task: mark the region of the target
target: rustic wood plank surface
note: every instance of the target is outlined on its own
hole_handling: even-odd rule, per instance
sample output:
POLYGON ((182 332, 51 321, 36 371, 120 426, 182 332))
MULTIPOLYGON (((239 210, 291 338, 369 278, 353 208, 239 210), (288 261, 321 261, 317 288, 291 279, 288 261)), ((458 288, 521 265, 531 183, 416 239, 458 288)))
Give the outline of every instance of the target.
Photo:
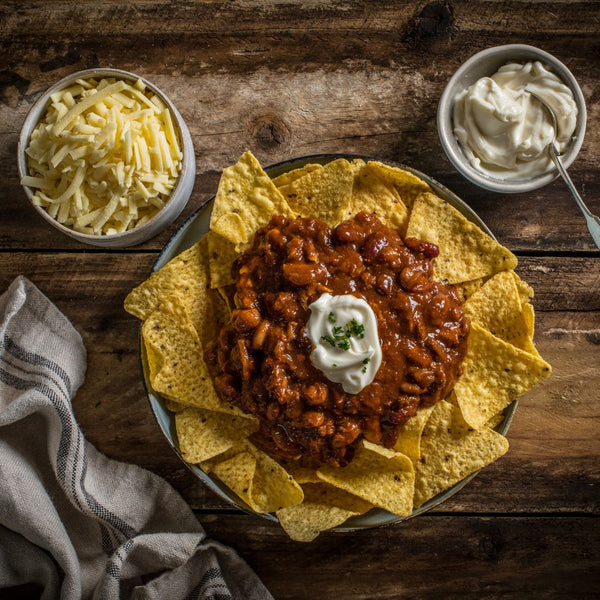
POLYGON ((236 548, 265 582, 277 599, 490 598, 600 598, 600 468, 600 254, 588 234, 583 219, 561 180, 528 194, 502 195, 479 190, 456 173, 441 151, 435 125, 437 102, 447 80, 463 61, 486 46, 526 42, 553 53, 573 71, 587 100, 588 124, 583 149, 569 171, 590 208, 600 214, 600 2, 511 2, 439 0, 428 2, 285 0, 82 2, 0 2, 0 293, 19 273, 27 276, 50 297, 82 333, 88 352, 87 380, 74 401, 75 413, 88 439, 110 457, 139 464, 167 478, 188 501, 211 536, 236 548), (511 451, 433 513, 396 526, 353 534, 326 534, 310 545, 291 543, 276 525, 234 510, 201 485, 172 452, 156 426, 144 394, 138 359, 138 322, 121 308, 125 294, 147 276, 160 250, 180 224, 215 193, 220 171, 249 147, 264 164, 311 153, 340 152, 368 155, 404 163, 427 173, 457 193, 476 210, 500 241, 519 255, 519 273, 536 289, 536 344, 554 368, 552 377, 523 397, 508 435, 511 451), (165 90, 185 117, 194 141, 197 164, 195 190, 183 214, 160 235, 136 248, 109 252, 85 247, 51 229, 28 204, 17 179, 16 152, 20 127, 31 105, 47 87, 70 72, 94 66, 110 66, 138 72, 165 90))

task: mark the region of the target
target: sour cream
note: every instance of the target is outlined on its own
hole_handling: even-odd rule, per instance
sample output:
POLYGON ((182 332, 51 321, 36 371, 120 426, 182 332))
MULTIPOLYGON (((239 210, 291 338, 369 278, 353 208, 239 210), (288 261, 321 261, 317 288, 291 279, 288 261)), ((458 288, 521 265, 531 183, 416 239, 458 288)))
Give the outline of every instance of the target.
POLYGON ((524 89, 529 89, 546 101, 555 113, 557 121, 557 142, 562 154, 571 143, 576 126, 578 111, 572 91, 558 77, 539 62, 529 62, 524 64, 510 63, 503 66, 492 76, 479 79, 476 83, 456 95, 453 109, 454 133, 471 165, 478 170, 495 178, 509 180, 526 179, 543 173, 554 168, 547 149, 554 135, 553 128, 549 117, 539 102, 524 89))
POLYGON ((346 393, 356 394, 372 382, 381 364, 382 354, 375 314, 369 304, 363 299, 350 295, 339 295, 335 296, 325 293, 316 301, 308 306, 311 314, 306 327, 306 335, 314 345, 310 358, 314 366, 324 373, 329 380, 341 384, 346 393))

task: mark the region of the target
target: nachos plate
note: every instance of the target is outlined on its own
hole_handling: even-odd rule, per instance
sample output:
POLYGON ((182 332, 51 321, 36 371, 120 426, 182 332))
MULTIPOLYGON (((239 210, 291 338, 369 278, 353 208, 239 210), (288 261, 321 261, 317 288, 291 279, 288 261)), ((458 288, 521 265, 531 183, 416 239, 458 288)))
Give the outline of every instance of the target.
MULTIPOLYGON (((209 475, 192 462, 186 462, 179 445, 175 423, 175 414, 169 410, 169 399, 167 394, 160 395, 154 392, 151 384, 154 357, 147 354, 145 343, 140 344, 144 377, 152 410, 162 431, 173 448, 197 477, 224 499, 249 512, 256 512, 239 496, 233 493, 221 480, 227 480, 229 475, 226 469, 221 469, 220 479, 209 475)), ((368 511, 347 511, 347 515, 363 512, 346 520, 341 518, 342 524, 332 528, 338 531, 348 531, 390 524, 421 514, 442 502, 463 487, 477 473, 472 473, 440 493, 428 489, 422 503, 408 514, 398 516, 380 508, 374 508, 368 511)), ((158 271, 172 259, 192 246, 210 231, 213 198, 207 204, 188 219, 168 243, 154 266, 154 271, 158 271)), ((316 155, 287 161, 264 169, 271 179, 278 179, 278 186, 292 185, 298 187, 289 173, 310 165, 326 165, 340 158, 370 160, 367 156, 316 155)), ((435 195, 458 211, 477 228, 492 236, 491 232, 472 210, 454 194, 424 174, 400 165, 395 165, 415 175, 432 189, 435 195)), ((492 413, 495 431, 505 435, 516 407, 516 400, 511 403, 504 401, 499 412, 492 413)), ((451 405, 445 401, 432 420, 430 429, 449 433, 453 427, 451 405)), ((224 216, 226 228, 236 229, 236 238, 244 242, 248 232, 244 231, 245 223, 236 217, 237 213, 224 216)), ((325 209, 331 213, 331 221, 340 220, 340 215, 334 214, 337 207, 333 204, 325 209)), ((477 452, 478 439, 470 439, 468 451, 477 452)), ((480 346, 482 353, 486 351, 487 338, 482 333, 480 346)), ((259 511, 265 518, 277 520, 276 516, 268 512, 259 511)), ((444 277, 452 282, 453 273, 449 267, 444 277)), ((253 461, 251 454, 246 451, 244 460, 249 463, 253 461)), ((361 202, 369 203, 369 195, 363 195, 361 202)), ((506 330, 504 339, 508 340, 512 331, 506 330)), ((306 482, 305 490, 310 491, 311 482, 306 482)), ((477 309, 480 314, 485 314, 485 307, 477 309)), ((406 455, 410 455, 410 449, 402 449, 406 455)), ((419 220, 415 216, 414 223, 419 227, 419 220)), ((280 512, 280 520, 288 517, 280 512)), ((421 227, 426 228, 427 224, 425 219, 421 227)), ((335 486, 335 472, 331 480, 335 486)), ((469 269, 471 265, 465 265, 463 269, 469 269)), ((474 418, 480 418, 481 414, 475 414, 474 418)), ((440 261, 440 270, 445 267, 440 261)), ((523 350, 530 353, 529 347, 523 350)))

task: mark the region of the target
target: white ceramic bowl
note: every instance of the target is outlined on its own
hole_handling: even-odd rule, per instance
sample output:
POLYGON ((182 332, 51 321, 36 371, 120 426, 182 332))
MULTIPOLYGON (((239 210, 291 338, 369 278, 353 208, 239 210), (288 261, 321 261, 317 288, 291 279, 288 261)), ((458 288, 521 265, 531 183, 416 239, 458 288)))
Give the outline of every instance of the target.
POLYGON ((438 132, 441 144, 448 158, 456 169, 467 179, 478 186, 495 192, 514 193, 532 191, 550 183, 559 175, 556 169, 527 179, 513 180, 504 180, 491 177, 474 168, 465 156, 453 131, 453 107, 456 94, 472 85, 480 78, 493 75, 501 66, 509 62, 519 62, 540 61, 552 71, 572 90, 579 112, 573 141, 565 154, 560 157, 567 169, 575 159, 583 143, 587 117, 584 97, 580 87, 572 74, 565 65, 549 53, 531 46, 516 44, 490 48, 476 54, 465 62, 450 79, 442 95, 438 106, 437 119, 438 132))
MULTIPOLYGON (((135 74, 117 69, 101 68, 76 72, 59 81, 48 89, 30 109, 22 128, 18 144, 18 165, 20 178, 28 174, 25 150, 28 146, 31 134, 45 113, 47 105, 52 94, 71 85, 78 79, 82 79, 110 77, 135 82, 139 79, 168 106, 174 119, 174 125, 179 136, 183 155, 182 166, 177 182, 165 206, 151 219, 141 226, 122 233, 111 235, 95 235, 79 233, 63 225, 53 218, 41 207, 32 204, 41 217, 57 229, 68 236, 86 244, 108 248, 121 248, 139 244, 157 235, 177 218, 186 205, 192 192, 195 178, 195 158, 191 135, 180 113, 166 95, 151 82, 135 74)), ((36 190, 23 185, 26 194, 30 203, 36 190)))

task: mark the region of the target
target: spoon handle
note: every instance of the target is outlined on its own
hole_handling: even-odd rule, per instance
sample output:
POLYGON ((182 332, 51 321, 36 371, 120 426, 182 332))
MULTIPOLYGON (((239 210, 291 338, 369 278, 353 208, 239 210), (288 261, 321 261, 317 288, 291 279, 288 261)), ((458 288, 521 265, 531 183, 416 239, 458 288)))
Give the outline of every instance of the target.
POLYGON ((575 199, 586 220, 588 229, 597 247, 600 249, 600 218, 592 213, 588 208, 580 196, 567 172, 564 168, 559 158, 558 158, 556 149, 553 146, 551 154, 554 163, 572 195, 575 199))

